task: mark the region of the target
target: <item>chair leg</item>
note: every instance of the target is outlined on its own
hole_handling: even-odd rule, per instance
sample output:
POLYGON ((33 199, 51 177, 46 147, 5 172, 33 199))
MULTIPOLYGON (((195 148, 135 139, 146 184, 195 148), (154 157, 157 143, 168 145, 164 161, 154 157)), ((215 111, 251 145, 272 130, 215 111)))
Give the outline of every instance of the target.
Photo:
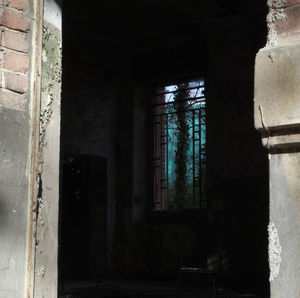
POLYGON ((216 285, 215 276, 216 275, 212 274, 212 285, 213 293, 213 297, 216 297, 217 296, 216 285))
POLYGON ((180 275, 183 275, 179 272, 178 271, 177 280, 177 286, 176 293, 176 297, 179 298, 181 297, 181 290, 182 280, 182 276, 180 275))

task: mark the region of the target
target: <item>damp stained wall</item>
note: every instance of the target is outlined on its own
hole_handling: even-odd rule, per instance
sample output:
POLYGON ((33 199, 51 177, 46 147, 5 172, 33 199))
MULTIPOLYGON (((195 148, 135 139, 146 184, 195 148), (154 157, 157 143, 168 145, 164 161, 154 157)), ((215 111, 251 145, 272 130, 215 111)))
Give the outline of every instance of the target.
POLYGON ((1 78, 0 89, 0 242, 0 297, 10 297, 15 298, 24 297, 26 284, 27 258, 27 238, 29 233, 27 229, 28 217, 28 198, 30 194, 30 169, 32 154, 30 145, 31 117, 30 75, 32 71, 30 63, 32 55, 31 39, 32 35, 32 20, 34 16, 32 3, 26 1, 19 6, 20 3, 9 3, 1 1, 0 5, 1 17, 1 39, 0 43, 1 55, 0 74, 1 78), (4 23, 2 16, 9 13, 12 21, 17 15, 24 21, 16 24, 12 22, 4 23), (9 42, 9 38, 16 38, 15 42, 9 42), (19 58, 18 65, 14 62, 19 58), (11 56, 12 61, 6 61, 11 56))
POLYGON ((35 206, 36 218, 35 263, 35 282, 34 293, 35 297, 56 297, 57 293, 58 231, 59 197, 59 166, 60 144, 60 111, 61 89, 61 77, 62 73, 61 64, 62 39, 61 28, 61 10, 59 5, 54 1, 45 1, 44 12, 44 19, 42 33, 42 60, 41 89, 39 149, 38 186, 37 201, 35 206))

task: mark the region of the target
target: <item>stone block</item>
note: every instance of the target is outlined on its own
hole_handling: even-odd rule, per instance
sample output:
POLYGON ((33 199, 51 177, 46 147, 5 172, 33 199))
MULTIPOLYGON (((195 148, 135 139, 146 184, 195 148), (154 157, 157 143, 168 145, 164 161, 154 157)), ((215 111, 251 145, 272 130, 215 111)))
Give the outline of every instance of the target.
POLYGON ((255 112, 255 127, 262 132, 265 128, 292 127, 300 126, 300 44, 289 45, 275 48, 264 48, 256 55, 255 76, 254 106, 255 112))

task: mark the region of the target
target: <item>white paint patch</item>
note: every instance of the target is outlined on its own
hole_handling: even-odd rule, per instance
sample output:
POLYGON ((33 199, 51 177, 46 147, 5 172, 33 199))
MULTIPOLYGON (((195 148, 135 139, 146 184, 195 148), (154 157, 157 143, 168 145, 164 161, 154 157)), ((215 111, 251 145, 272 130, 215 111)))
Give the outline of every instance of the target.
POLYGON ((57 28, 61 30, 62 28, 62 11, 60 6, 53 0, 45 0, 44 9, 44 19, 51 24, 57 28))
POLYGON ((288 0, 268 0, 268 2, 267 2, 269 7, 274 7, 279 8, 283 6, 287 1, 288 0))
POLYGON ((280 8, 273 9, 271 8, 268 15, 267 16, 267 22, 273 22, 277 20, 282 20, 287 19, 287 15, 284 9, 280 8))
POLYGON ((282 249, 280 245, 279 237, 277 229, 274 223, 270 223, 268 227, 269 237, 269 258, 270 276, 269 280, 272 281, 278 276, 280 271, 281 257, 281 253, 282 249))
POLYGON ((268 22, 268 32, 267 43, 267 47, 273 47, 277 46, 278 42, 278 38, 277 33, 274 22, 268 22))
POLYGON ((42 60, 43 62, 47 62, 47 55, 45 49, 43 49, 42 52, 42 60))
POLYGON ((40 277, 44 278, 46 273, 46 269, 45 265, 42 265, 40 269, 39 269, 37 273, 39 277, 40 277))

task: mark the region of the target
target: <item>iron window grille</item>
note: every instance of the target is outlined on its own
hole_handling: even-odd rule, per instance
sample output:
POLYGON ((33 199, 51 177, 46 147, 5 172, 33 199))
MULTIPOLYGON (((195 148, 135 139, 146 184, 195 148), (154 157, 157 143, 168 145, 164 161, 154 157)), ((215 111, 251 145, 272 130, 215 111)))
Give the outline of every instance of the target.
POLYGON ((194 208, 206 208, 206 195, 205 191, 206 181, 206 103, 204 78, 174 85, 169 85, 158 89, 155 97, 154 110, 154 210, 176 210, 194 208))

